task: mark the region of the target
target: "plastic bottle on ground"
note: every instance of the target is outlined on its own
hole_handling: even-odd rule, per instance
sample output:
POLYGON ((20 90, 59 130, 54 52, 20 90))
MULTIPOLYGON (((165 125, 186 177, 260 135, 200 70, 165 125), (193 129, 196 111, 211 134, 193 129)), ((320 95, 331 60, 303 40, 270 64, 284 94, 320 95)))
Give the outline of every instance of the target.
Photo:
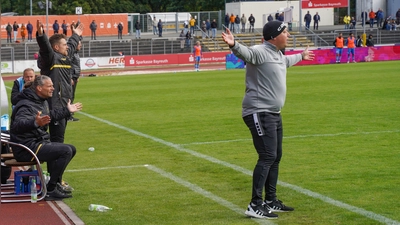
POLYGON ((31 178, 31 188, 30 186, 31 192, 31 201, 32 203, 36 203, 37 201, 37 191, 36 182, 36 178, 37 177, 33 176, 31 178))
POLYGON ((113 209, 108 207, 107 206, 95 204, 90 204, 89 206, 89 210, 92 211, 104 212, 108 211, 113 209))

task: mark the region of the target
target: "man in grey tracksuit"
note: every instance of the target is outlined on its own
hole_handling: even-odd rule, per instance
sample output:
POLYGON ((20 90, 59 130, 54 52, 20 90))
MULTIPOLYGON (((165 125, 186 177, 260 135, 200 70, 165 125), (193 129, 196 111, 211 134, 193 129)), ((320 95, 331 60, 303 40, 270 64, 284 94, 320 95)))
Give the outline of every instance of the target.
POLYGON ((286 28, 286 24, 279 21, 271 21, 264 25, 263 31, 264 43, 257 46, 247 47, 235 42, 234 37, 229 30, 222 34, 223 39, 229 46, 235 55, 246 62, 246 86, 245 95, 242 104, 242 116, 252 135, 254 146, 258 154, 258 161, 253 172, 252 197, 251 201, 245 213, 248 217, 275 219, 279 216, 272 212, 285 212, 292 211, 295 209, 285 205, 276 197, 276 186, 278 178, 278 173, 279 165, 282 154, 282 143, 283 133, 281 117, 280 113, 285 101, 286 95, 286 72, 287 68, 303 60, 313 60, 314 54, 306 49, 301 53, 289 56, 283 55, 282 51, 286 46, 287 40, 290 35, 286 28), (262 195, 265 186, 265 202, 262 195))

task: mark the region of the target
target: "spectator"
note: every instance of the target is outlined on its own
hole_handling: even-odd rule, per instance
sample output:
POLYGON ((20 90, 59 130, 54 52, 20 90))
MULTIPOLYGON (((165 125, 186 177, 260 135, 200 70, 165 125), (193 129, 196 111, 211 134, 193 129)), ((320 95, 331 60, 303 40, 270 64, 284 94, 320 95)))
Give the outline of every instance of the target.
POLYGON ((314 23, 314 30, 318 30, 318 25, 320 21, 320 16, 317 11, 316 13, 313 17, 314 23))
POLYGON ((186 34, 186 47, 189 48, 190 48, 191 42, 191 37, 192 39, 191 33, 189 30, 186 34))
POLYGON ((349 24, 350 26, 350 20, 351 20, 349 15, 345 15, 343 19, 344 25, 345 23, 344 29, 349 29, 350 28, 349 24))
POLYGON ((193 16, 192 18, 191 16, 190 22, 189 20, 190 30, 193 35, 195 35, 195 29, 196 21, 193 16))
POLYGON ((16 22, 16 20, 13 25, 13 30, 14 38, 14 42, 17 42, 17 37, 19 26, 16 22))
POLYGON ((308 10, 307 13, 304 17, 304 21, 305 23, 306 29, 310 29, 310 25, 312 18, 310 13, 309 12, 308 10))
POLYGON ((12 43, 12 32, 13 28, 10 23, 9 21, 7 27, 6 25, 7 37, 7 43, 12 43))
MULTIPOLYGON (((81 73, 80 59, 79 52, 81 49, 82 44, 81 41, 83 39, 80 39, 76 48, 70 60, 71 64, 71 81, 72 91, 71 104, 75 102, 75 96, 77 85, 78 84, 81 73)), ((75 117, 74 118, 74 113, 71 113, 71 118, 70 116, 69 121, 79 121, 79 119, 75 117)))
POLYGON ((162 37, 163 28, 163 24, 161 19, 159 19, 158 26, 157 24, 159 35, 159 37, 162 37))
POLYGON ((53 28, 54 34, 58 34, 59 32, 59 27, 58 20, 55 20, 54 24, 53 22, 53 28))
POLYGON ((118 33, 118 39, 122 39, 123 26, 121 21, 120 23, 119 21, 118 27, 117 25, 118 33))
POLYGON ((96 20, 92 20, 91 25, 90 23, 91 36, 91 40, 96 40, 96 35, 97 25, 95 21, 96 20))
POLYGON ((399 25, 400 25, 400 7, 396 13, 396 24, 399 25))
POLYGON ((213 19, 212 23, 211 21, 212 36, 213 40, 214 39, 216 38, 216 34, 218 25, 216 21, 216 19, 213 19))
POLYGON ((241 21, 241 33, 245 33, 245 28, 246 30, 245 26, 246 28, 247 18, 246 19, 245 14, 242 14, 241 21))
POLYGON ((283 22, 284 22, 284 12, 281 12, 278 17, 278 21, 283 22))
POLYGON ((374 47, 374 42, 372 34, 371 33, 368 37, 368 39, 366 41, 366 46, 369 47, 374 47))
POLYGON ((384 16, 384 14, 381 8, 379 8, 376 14, 377 23, 377 27, 379 28, 383 28, 384 16))
POLYGON ((152 21, 153 31, 153 35, 158 35, 158 26, 157 28, 158 24, 158 21, 157 21, 155 16, 154 16, 152 21))
POLYGON ((21 26, 20 30, 22 42, 26 41, 25 40, 25 36, 26 38, 27 32, 26 27, 24 23, 22 23, 21 26))
POLYGON ((235 32, 235 18, 236 18, 233 13, 232 13, 230 17, 230 28, 231 32, 235 32))
POLYGON ((18 78, 14 81, 11 93, 11 101, 13 108, 17 104, 18 100, 18 96, 20 92, 24 89, 24 85, 29 82, 33 82, 33 81, 35 78, 35 73, 33 69, 31 68, 26 68, 23 72, 23 76, 22 76, 18 78))
POLYGON ((354 17, 351 17, 350 25, 350 29, 356 29, 356 21, 354 17))
POLYGON ((180 46, 182 52, 184 49, 184 47, 186 36, 184 32, 184 30, 182 30, 179 36, 180 40, 180 46))
POLYGON ((362 47, 362 40, 360 36, 358 34, 356 42, 356 47, 362 47))
POLYGON ((206 24, 207 36, 210 37, 210 33, 209 32, 211 28, 211 24, 209 19, 207 19, 206 22, 206 24))
POLYGON ((270 13, 267 19, 268 21, 269 22, 274 20, 271 14, 270 13))
POLYGON ((31 21, 28 21, 28 23, 26 27, 28 35, 28 42, 32 42, 33 25, 29 22, 31 21))
POLYGON ((207 35, 206 32, 207 30, 206 23, 204 20, 201 25, 202 35, 202 39, 205 39, 207 35))
POLYGON ((67 35, 67 31, 68 27, 66 22, 64 19, 63 22, 61 26, 63 31, 63 33, 66 37, 67 35))
POLYGON ((234 29, 236 33, 240 33, 240 17, 237 15, 236 15, 234 23, 235 23, 235 28, 234 29))
POLYGON ((366 23, 368 17, 368 13, 365 11, 364 11, 361 13, 362 23, 363 28, 366 23))
MULTIPOLYGON (((26 88, 19 96, 18 102, 13 111, 11 119, 10 140, 13 142, 25 145, 34 152, 40 161, 44 161, 50 164, 54 165, 50 175, 50 179, 47 185, 47 194, 44 200, 60 200, 64 198, 72 197, 71 193, 66 190, 60 183, 65 169, 76 153, 76 148, 72 145, 54 142, 50 140, 47 131, 50 122, 54 120, 61 120, 69 117, 71 112, 81 111, 82 107, 81 103, 70 104, 69 101, 64 107, 49 110, 49 106, 46 100, 53 97, 53 93, 57 93, 53 87, 53 83, 49 77, 41 75, 36 77, 30 88, 26 88)), ((19 146, 13 146, 13 154, 17 161, 32 161, 32 155, 19 146)))
POLYGON ((225 16, 224 20, 225 24, 225 28, 229 29, 230 18, 228 12, 225 16))
POLYGON ((252 13, 248 19, 249 23, 250 23, 249 32, 249 33, 252 32, 254 33, 254 29, 255 19, 253 15, 252 13))
POLYGON ((185 36, 186 34, 189 30, 189 23, 186 19, 184 22, 184 32, 185 36))
POLYGON ((139 19, 138 22, 137 20, 135 24, 136 34, 136 39, 140 39, 141 37, 141 25, 139 19))
POLYGON ((374 20, 376 16, 375 12, 373 12, 372 8, 369 14, 369 19, 371 29, 372 28, 374 24, 374 20))

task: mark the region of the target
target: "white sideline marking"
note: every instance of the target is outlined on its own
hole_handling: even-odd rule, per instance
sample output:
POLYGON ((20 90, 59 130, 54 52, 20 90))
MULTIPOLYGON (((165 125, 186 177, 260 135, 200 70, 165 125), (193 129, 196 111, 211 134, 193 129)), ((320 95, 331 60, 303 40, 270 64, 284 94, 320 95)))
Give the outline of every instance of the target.
MULTIPOLYGON (((92 168, 85 169, 67 170, 64 172, 76 172, 93 171, 114 169, 135 168, 144 167, 165 177, 189 189, 198 194, 202 195, 235 212, 242 215, 244 214, 244 209, 239 207, 236 205, 210 192, 205 190, 198 186, 180 178, 172 174, 161 169, 151 165, 146 164, 144 165, 121 166, 110 167, 92 168)), ((254 219, 255 223, 273 225, 275 224, 265 219, 254 219)))
MULTIPOLYGON (((100 118, 94 116, 83 112, 77 112, 88 117, 126 131, 139 136, 144 137, 164 145, 174 148, 179 151, 184 152, 217 164, 222 165, 242 173, 252 176, 252 171, 246 169, 241 167, 218 159, 210 156, 199 153, 189 149, 184 148, 180 145, 165 141, 159 138, 154 137, 140 132, 120 125, 100 118)), ((345 209, 382 223, 394 225, 400 225, 400 222, 383 216, 370 211, 341 202, 320 194, 301 187, 284 182, 279 181, 278 184, 308 196, 321 200, 325 202, 343 209, 345 209)))
MULTIPOLYGON (((396 133, 400 132, 400 130, 389 130, 385 131, 381 131, 361 132, 350 132, 331 134, 321 134, 303 135, 285 136, 282 138, 287 139, 303 138, 318 137, 331 137, 345 135, 352 135, 367 134, 365 135, 373 134, 392 133, 396 133)), ((183 144, 179 144, 182 146, 193 145, 201 145, 212 144, 223 143, 251 141, 253 140, 249 138, 248 139, 244 139, 224 140, 219 141, 201 142, 196 142, 183 144)))

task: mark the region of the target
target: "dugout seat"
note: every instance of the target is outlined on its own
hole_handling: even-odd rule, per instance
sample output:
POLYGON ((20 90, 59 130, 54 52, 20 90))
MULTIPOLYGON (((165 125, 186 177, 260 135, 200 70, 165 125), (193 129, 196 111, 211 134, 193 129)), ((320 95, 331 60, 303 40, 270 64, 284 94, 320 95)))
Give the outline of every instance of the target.
MULTIPOLYGON (((41 163, 33 151, 24 145, 16 143, 10 141, 10 135, 2 132, 1 135, 1 143, 5 145, 10 148, 10 153, 1 154, 2 165, 9 167, 26 167, 26 166, 30 167, 32 171, 37 171, 37 178, 40 183, 40 189, 36 192, 38 193, 38 197, 37 201, 45 200, 44 199, 47 193, 46 184, 45 180, 41 166, 41 163), (31 154, 33 158, 33 161, 27 162, 18 162, 14 157, 12 153, 12 146, 18 146, 22 148, 31 154)), ((30 202, 31 200, 30 193, 18 194, 15 192, 15 188, 14 186, 16 181, 10 178, 6 184, 1 184, 1 203, 30 202)))

